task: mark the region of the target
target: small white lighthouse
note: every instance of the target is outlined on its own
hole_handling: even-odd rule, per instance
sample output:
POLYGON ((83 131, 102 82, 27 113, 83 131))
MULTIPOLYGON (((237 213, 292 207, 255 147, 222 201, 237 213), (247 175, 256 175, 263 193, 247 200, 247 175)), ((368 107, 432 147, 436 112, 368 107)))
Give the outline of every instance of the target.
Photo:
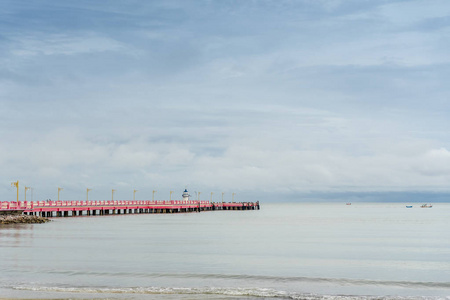
POLYGON ((190 196, 187 189, 185 189, 182 195, 183 199, 183 201, 189 201, 189 198, 190 196))

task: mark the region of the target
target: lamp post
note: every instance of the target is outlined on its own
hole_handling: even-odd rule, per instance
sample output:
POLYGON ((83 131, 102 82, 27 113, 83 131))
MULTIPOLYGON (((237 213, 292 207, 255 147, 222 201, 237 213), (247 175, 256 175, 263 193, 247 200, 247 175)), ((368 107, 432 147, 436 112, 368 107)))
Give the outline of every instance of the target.
POLYGON ((25 200, 24 200, 26 203, 26 191, 32 189, 29 187, 25 186, 25 200))
POLYGON ((139 190, 133 190, 133 201, 135 201, 135 193, 139 190))
POLYGON ((212 200, 213 192, 211 192, 210 201, 212 204, 212 200))
POLYGON ((17 202, 19 202, 19 181, 17 180, 16 182, 12 182, 11 185, 12 187, 16 187, 17 191, 17 202))
POLYGON ((88 188, 86 190, 87 193, 86 196, 87 194, 86 201, 88 201, 88 195, 89 191, 93 190, 88 188))
POLYGON ((158 191, 154 190, 153 189, 152 196, 152 201, 154 201, 154 194, 158 191))
POLYGON ((234 197, 235 193, 232 193, 232 201, 234 204, 234 197))
POLYGON ((198 192, 198 201, 200 201, 200 196, 201 192, 198 192))
POLYGON ((114 189, 112 189, 112 201, 115 201, 113 200, 114 192, 117 190, 114 189))
POLYGON ((170 191, 170 202, 171 200, 171 196, 173 192, 174 191, 170 191))
POLYGON ((224 194, 226 193, 222 192, 222 204, 224 201, 223 197, 224 199, 224 194))
POLYGON ((58 201, 60 201, 60 191, 64 190, 63 189, 63 188, 58 187, 58 201))

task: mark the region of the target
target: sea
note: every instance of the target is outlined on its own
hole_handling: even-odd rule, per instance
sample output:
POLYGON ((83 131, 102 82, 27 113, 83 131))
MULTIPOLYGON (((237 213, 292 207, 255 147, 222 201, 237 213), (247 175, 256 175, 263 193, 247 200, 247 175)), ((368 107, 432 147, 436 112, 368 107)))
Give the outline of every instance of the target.
POLYGON ((41 224, 0 225, 0 299, 250 299, 305 299, 309 300, 334 299, 450 299, 450 203, 435 203, 432 208, 421 208, 419 204, 401 203, 301 203, 262 203, 261 210, 247 211, 215 211, 195 213, 88 216, 53 218, 52 222, 41 224))

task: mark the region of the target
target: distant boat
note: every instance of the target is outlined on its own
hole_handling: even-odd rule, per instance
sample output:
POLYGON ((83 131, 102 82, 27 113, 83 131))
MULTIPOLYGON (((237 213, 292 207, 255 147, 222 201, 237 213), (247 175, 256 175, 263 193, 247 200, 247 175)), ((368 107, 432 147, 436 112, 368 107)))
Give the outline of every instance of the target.
POLYGON ((351 203, 346 203, 346 205, 351 205, 351 203))
POLYGON ((412 208, 414 206, 410 205, 407 205, 406 208, 412 208))
POLYGON ((432 205, 430 204, 425 204, 421 205, 421 208, 432 208, 432 205))

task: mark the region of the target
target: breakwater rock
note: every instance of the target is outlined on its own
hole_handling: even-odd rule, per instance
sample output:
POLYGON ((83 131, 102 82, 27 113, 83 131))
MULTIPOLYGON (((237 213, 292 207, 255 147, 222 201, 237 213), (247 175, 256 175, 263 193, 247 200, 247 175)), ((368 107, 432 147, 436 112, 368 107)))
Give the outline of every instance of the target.
POLYGON ((19 224, 23 223, 24 224, 45 223, 51 221, 47 218, 38 216, 18 215, 0 215, 0 224, 19 224))

